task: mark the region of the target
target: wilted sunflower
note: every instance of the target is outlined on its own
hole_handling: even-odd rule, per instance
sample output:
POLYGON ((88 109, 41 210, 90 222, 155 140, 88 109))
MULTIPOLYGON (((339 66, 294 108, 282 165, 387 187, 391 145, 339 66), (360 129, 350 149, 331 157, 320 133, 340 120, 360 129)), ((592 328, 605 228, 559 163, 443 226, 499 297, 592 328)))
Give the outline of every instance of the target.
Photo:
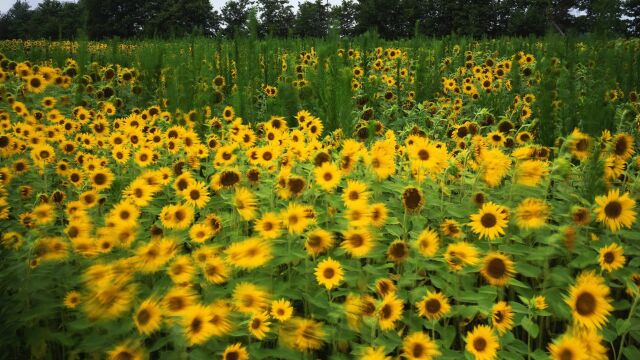
POLYGON ((510 278, 511 278, 515 271, 513 263, 508 257, 501 253, 497 252, 490 252, 485 257, 483 261, 483 266, 480 271, 480 272, 487 282, 495 286, 505 286, 510 278))
POLYGON ((479 213, 470 216, 472 230, 482 238, 488 237, 491 241, 492 240, 506 233, 504 229, 507 225, 507 216, 503 210, 502 206, 490 202, 486 202, 482 207, 479 213))
POLYGON ((142 302, 134 314, 133 319, 134 319, 134 323, 138 331, 143 334, 148 335, 154 332, 160 328, 162 324, 162 310, 158 301, 152 298, 148 298, 142 302))
POLYGON ((405 337, 402 344, 402 349, 403 353, 402 356, 410 360, 430 360, 440 355, 437 343, 426 334, 423 332, 413 332, 405 337))
POLYGON ((624 254, 624 249, 616 243, 613 243, 609 245, 604 247, 599 250, 599 262, 602 269, 610 272, 619 269, 623 267, 626 261, 624 254))
POLYGON ((404 208, 409 212, 419 212, 423 206, 425 201, 423 193, 419 188, 413 187, 408 187, 403 191, 402 198, 402 203, 404 208))
POLYGON ((420 301, 415 305, 418 311, 418 315, 425 318, 429 320, 438 320, 449 313, 451 308, 449 303, 448 298, 439 292, 435 292, 427 291, 426 296, 420 301))
POLYGON ((606 284, 604 279, 592 272, 584 272, 577 277, 576 284, 570 288, 569 295, 565 301, 571 307, 574 323, 582 327, 592 330, 599 329, 606 323, 606 319, 613 307, 609 298, 610 290, 606 284))
POLYGON ((507 302, 503 301, 500 301, 492 307, 492 326, 498 331, 500 335, 504 335, 508 331, 512 329, 514 324, 513 320, 514 314, 511 306, 507 302))
POLYGON ((338 286, 343 279, 344 274, 340 263, 329 257, 319 263, 315 270, 315 274, 318 284, 324 286, 329 290, 333 288, 338 286))
POLYGON ((485 325, 477 325, 472 331, 467 333, 466 339, 466 350, 473 355, 476 360, 492 360, 497 358, 497 352, 500 347, 500 343, 490 327, 485 325))
POLYGON ((543 200, 532 198, 527 198, 522 201, 516 209, 515 214, 516 222, 519 227, 525 229, 536 229, 544 226, 550 214, 550 209, 548 204, 543 200))
POLYGON ((624 193, 621 197, 618 189, 611 189, 606 196, 599 196, 595 198, 595 201, 598 206, 596 209, 597 219, 599 222, 604 223, 615 233, 623 227, 631 228, 636 218, 636 213, 634 210, 635 204, 635 200, 630 198, 629 193, 624 193))
POLYGON ((402 318, 403 310, 404 305, 402 299, 397 298, 396 293, 390 293, 383 298, 377 310, 377 314, 378 322, 380 329, 384 331, 393 329, 395 326, 395 322, 402 318))

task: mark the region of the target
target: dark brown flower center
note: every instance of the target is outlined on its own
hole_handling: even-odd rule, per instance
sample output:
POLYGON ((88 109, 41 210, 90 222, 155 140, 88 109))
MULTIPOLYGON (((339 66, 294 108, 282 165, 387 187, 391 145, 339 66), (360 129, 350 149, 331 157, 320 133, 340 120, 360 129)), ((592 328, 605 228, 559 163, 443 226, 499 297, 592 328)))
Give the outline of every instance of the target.
POLYGON ((615 219, 617 218, 621 215, 622 211, 622 206, 619 201, 613 200, 606 205, 604 209, 605 214, 608 218, 615 219))
POLYGON ((588 292, 583 292, 577 296, 575 304, 576 309, 577 313, 583 316, 588 316, 594 313, 596 308, 596 299, 594 295, 588 292))
POLYGON ((483 227, 487 228, 491 228, 497 225, 497 219, 495 215, 491 213, 486 213, 484 214, 483 214, 480 220, 481 223, 483 227))

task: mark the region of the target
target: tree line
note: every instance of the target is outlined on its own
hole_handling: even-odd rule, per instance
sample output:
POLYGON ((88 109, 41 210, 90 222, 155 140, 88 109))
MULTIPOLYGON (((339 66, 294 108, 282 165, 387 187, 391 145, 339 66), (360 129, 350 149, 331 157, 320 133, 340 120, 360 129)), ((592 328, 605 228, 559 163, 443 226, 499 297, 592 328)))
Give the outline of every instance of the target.
POLYGON ((407 37, 417 34, 428 36, 444 36, 452 34, 478 37, 543 35, 549 32, 578 34, 594 32, 614 36, 640 36, 640 0, 343 0, 338 6, 319 0, 301 2, 296 10, 289 0, 228 0, 220 10, 214 10, 208 0, 155 0, 141 1, 119 0, 80 0, 76 2, 63 2, 56 0, 45 0, 32 9, 26 1, 18 1, 5 13, 0 15, 0 39, 73 39, 81 29, 92 39, 121 38, 177 37, 195 33, 208 36, 234 37, 254 30, 259 36, 286 37, 324 37, 333 31, 342 36, 355 36, 371 30, 388 39, 407 37))

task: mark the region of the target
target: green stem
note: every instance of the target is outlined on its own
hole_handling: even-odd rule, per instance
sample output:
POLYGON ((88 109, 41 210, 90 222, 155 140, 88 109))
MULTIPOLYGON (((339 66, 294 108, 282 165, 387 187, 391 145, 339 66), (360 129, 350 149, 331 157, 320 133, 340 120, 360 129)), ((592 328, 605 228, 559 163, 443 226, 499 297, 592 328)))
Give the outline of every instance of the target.
MULTIPOLYGON (((627 333, 628 333, 628 330, 625 330, 621 338, 616 360, 620 360, 622 355, 622 351, 627 333)), ((638 302, 639 296, 636 296, 628 314, 626 321, 630 321, 631 317, 634 315, 638 302)))

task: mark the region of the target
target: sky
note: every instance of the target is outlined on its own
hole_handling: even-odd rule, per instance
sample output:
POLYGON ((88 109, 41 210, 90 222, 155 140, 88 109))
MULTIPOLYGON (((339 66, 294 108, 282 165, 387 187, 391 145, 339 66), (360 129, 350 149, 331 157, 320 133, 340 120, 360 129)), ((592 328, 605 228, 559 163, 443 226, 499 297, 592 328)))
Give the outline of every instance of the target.
MULTIPOLYGON (((8 11, 12 6, 16 0, 0 0, 0 12, 4 13, 8 11)), ((212 4, 213 8, 219 10, 224 4, 227 0, 210 0, 211 4, 212 4)), ((33 8, 43 0, 26 0, 31 6, 33 8)), ((303 2, 305 0, 288 0, 295 8, 299 2, 303 2)), ((342 2, 342 0, 327 0, 330 4, 334 5, 338 4, 342 2)), ((72 0, 62 0, 65 1, 74 1, 72 0)))

